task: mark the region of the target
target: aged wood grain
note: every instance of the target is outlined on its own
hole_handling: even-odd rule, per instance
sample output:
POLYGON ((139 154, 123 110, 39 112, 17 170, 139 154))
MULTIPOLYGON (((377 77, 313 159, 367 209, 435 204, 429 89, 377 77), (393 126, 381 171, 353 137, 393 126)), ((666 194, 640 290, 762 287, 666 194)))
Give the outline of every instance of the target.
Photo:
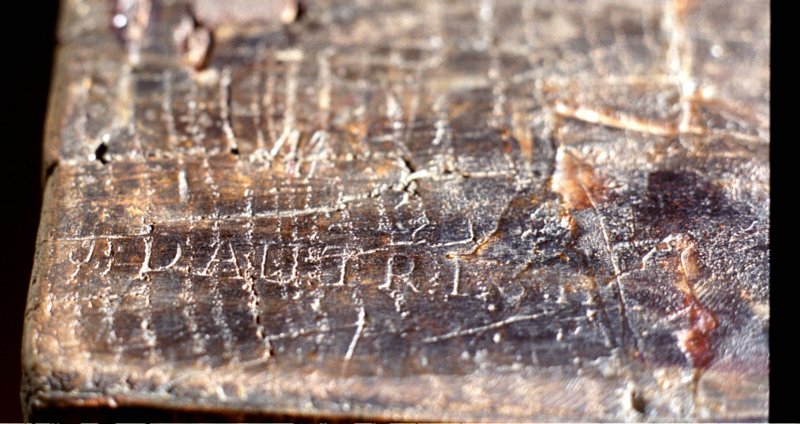
POLYGON ((522 1, 315 1, 299 18, 272 9, 250 20, 232 12, 216 22, 197 3, 175 0, 65 0, 45 151, 49 173, 25 324, 23 401, 29 418, 153 411, 211 417, 285 416, 393 420, 766 420, 768 395, 769 245, 769 11, 763 2, 690 1, 550 2, 522 1))

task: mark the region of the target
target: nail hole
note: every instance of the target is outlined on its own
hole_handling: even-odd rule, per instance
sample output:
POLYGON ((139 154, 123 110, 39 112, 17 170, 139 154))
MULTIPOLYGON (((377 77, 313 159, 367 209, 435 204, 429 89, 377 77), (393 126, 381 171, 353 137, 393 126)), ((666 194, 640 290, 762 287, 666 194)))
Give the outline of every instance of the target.
POLYGON ((103 141, 97 148, 94 153, 94 159, 100 162, 105 165, 109 163, 109 159, 107 156, 108 148, 107 144, 103 141))

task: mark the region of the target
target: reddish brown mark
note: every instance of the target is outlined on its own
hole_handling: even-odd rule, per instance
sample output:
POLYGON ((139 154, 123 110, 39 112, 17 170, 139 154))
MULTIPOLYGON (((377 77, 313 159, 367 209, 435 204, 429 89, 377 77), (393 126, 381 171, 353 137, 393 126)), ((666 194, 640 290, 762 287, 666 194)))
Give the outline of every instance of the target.
POLYGON ((568 209, 577 210, 592 207, 595 203, 605 199, 606 186, 602 178, 596 175, 593 167, 567 149, 560 148, 556 157, 556 168, 551 181, 551 189, 560 196, 568 209))

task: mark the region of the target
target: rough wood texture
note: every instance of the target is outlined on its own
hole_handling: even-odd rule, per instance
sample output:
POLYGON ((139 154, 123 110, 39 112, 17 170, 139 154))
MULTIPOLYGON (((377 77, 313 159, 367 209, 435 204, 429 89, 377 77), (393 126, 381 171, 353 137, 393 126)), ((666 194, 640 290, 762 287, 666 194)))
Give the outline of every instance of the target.
POLYGON ((298 16, 298 9, 249 18, 197 19, 194 1, 65 0, 46 146, 49 174, 25 326, 23 399, 29 417, 49 417, 65 411, 104 412, 159 409, 180 413, 412 420, 766 420, 768 395, 769 243, 769 7, 760 1, 597 2, 471 1, 315 1, 298 16))

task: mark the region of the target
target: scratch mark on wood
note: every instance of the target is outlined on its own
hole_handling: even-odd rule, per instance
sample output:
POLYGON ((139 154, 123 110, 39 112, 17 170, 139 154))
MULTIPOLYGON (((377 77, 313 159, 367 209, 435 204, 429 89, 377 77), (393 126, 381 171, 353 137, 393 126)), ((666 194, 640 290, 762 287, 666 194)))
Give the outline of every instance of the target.
POLYGON ((366 315, 365 310, 363 306, 361 306, 358 313, 358 317, 356 323, 356 329, 354 333, 353 337, 349 345, 346 353, 344 357, 344 361, 350 361, 354 353, 357 343, 363 332, 364 328, 366 324, 366 315))
POLYGON ((481 326, 460 330, 454 331, 437 336, 426 337, 422 339, 422 343, 434 343, 462 336, 478 334, 488 330, 500 328, 514 323, 538 319, 546 315, 541 313, 539 314, 515 315, 502 320, 481 326))

